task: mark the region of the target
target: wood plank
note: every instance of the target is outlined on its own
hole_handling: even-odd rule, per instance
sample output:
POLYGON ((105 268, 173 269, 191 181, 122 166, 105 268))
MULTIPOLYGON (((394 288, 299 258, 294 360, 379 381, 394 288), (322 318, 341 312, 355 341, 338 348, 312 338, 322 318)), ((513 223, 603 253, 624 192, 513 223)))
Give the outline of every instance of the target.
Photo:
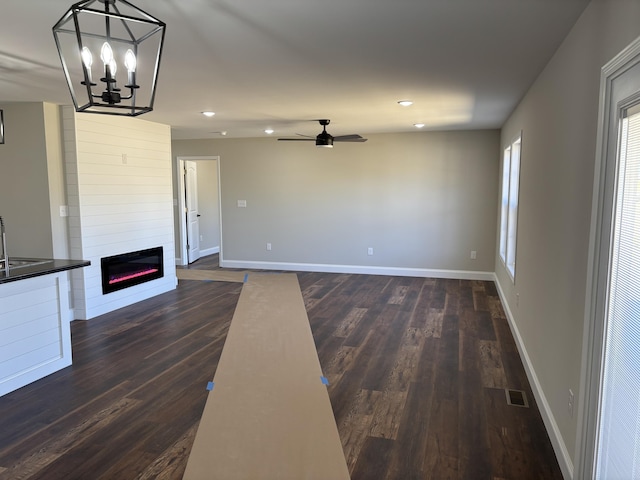
POLYGON ((459 402, 458 412, 459 466, 458 474, 460 479, 491 478, 491 467, 488 435, 484 399, 484 395, 477 393, 483 391, 482 380, 478 358, 477 338, 464 332, 460 332, 462 341, 460 345, 459 402))
POLYGON ((340 323, 338 327, 334 333, 335 336, 339 337, 346 338, 350 335, 360 322, 367 312, 369 310, 365 308, 353 308, 348 314, 340 323))
POLYGON ((137 476, 135 480, 168 480, 181 478, 184 472, 194 439, 195 439, 198 423, 196 423, 177 441, 164 451, 137 476))
POLYGON ((509 387, 504 370, 501 354, 498 343, 494 341, 479 340, 478 343, 478 359, 480 366, 480 370, 483 386, 489 388, 507 388, 509 387))
POLYGON ((396 440, 402 415, 407 396, 407 391, 384 391, 377 403, 371 421, 370 436, 396 440))
POLYGON ((432 382, 427 381, 419 383, 412 383, 409 388, 405 405, 397 436, 396 445, 389 460, 389 478, 400 479, 418 479, 427 478, 424 473, 424 466, 427 453, 427 434, 429 430, 431 417, 430 413, 434 393, 432 382))
POLYGON ((385 478, 389 463, 391 452, 394 445, 393 441, 384 438, 368 437, 363 447, 357 463, 353 470, 352 480, 377 480, 381 478, 385 478))
POLYGON ((353 471, 360 454, 362 448, 369 435, 372 420, 375 407, 383 392, 359 389, 356 394, 346 413, 338 425, 339 430, 341 433, 341 441, 349 471, 353 471))

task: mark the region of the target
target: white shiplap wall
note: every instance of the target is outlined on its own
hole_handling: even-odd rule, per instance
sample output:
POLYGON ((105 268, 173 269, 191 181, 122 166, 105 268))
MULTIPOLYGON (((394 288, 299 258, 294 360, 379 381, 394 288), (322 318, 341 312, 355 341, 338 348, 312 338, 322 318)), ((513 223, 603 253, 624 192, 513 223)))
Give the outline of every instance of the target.
POLYGON ((134 118, 77 113, 71 107, 64 107, 63 114, 71 254, 72 258, 91 260, 92 266, 72 271, 73 308, 76 319, 89 319, 173 289, 176 285, 173 222, 173 208, 170 127, 134 118), (105 295, 102 294, 100 258, 158 246, 164 246, 164 277, 156 280, 105 295))

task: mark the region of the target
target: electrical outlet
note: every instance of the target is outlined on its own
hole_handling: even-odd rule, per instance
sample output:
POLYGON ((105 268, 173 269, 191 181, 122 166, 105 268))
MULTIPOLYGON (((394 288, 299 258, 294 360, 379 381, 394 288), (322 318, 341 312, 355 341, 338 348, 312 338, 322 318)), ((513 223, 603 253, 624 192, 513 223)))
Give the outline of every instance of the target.
POLYGON ((237 200, 237 206, 240 208, 246 208, 247 206, 247 201, 245 200, 237 200))
POLYGON ((271 251, 272 249, 272 244, 270 243, 266 243, 266 249, 267 251, 271 251))
POLYGON ((473 250, 475 251, 471 251, 470 255, 470 259, 474 259, 474 261, 477 257, 477 251, 473 250))
POLYGON ((367 255, 372 256, 374 253, 374 251, 372 247, 369 247, 367 250, 367 255))
POLYGON ((59 211, 60 217, 67 217, 68 215, 68 206, 66 205, 62 205, 59 207, 59 211))
POLYGON ((568 395, 568 412, 570 417, 573 418, 574 410, 574 395, 573 391, 569 388, 568 395))

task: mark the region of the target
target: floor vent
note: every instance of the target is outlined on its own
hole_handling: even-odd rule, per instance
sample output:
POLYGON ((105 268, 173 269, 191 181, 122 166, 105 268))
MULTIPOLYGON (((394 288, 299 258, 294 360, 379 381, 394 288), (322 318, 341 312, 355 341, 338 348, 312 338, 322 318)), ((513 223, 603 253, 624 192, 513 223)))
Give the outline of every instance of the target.
POLYGON ((509 405, 526 408, 530 407, 529 406, 526 394, 524 391, 519 390, 505 389, 506 397, 508 406, 509 405))

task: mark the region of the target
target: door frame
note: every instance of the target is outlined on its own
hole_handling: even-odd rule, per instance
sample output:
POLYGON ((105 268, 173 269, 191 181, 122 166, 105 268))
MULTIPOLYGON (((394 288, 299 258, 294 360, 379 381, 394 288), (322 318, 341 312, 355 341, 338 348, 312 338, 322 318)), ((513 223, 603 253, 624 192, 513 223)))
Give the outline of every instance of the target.
POLYGON ((614 81, 634 67, 640 64, 640 36, 602 68, 600 85, 597 139, 591 217, 583 342, 580 393, 578 405, 577 437, 573 478, 592 478, 596 459, 597 440, 600 412, 600 392, 602 381, 604 346, 606 331, 606 306, 612 223, 612 184, 614 189, 617 175, 617 159, 618 133, 610 128, 610 117, 622 107, 612 96, 614 81))
POLYGON ((178 185, 178 200, 177 198, 178 218, 177 226, 179 233, 179 244, 176 250, 180 253, 179 260, 176 256, 176 264, 183 266, 188 265, 188 255, 186 243, 187 233, 186 219, 184 214, 186 209, 184 173, 185 161, 196 161, 205 160, 217 162, 218 196, 219 224, 220 239, 219 240, 220 250, 219 257, 221 261, 223 256, 222 227, 221 183, 220 168, 220 157, 211 155, 209 156, 178 156, 176 162, 178 185))

